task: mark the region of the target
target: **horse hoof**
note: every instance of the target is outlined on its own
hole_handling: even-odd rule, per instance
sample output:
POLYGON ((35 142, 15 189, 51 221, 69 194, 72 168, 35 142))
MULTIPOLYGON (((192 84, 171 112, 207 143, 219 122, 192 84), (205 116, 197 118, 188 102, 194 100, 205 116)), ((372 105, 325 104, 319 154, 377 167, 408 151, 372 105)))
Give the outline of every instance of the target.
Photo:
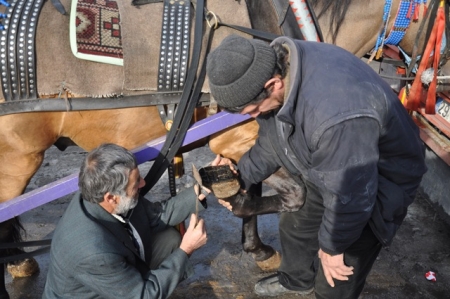
POLYGON ((278 251, 274 251, 276 252, 269 258, 263 261, 255 261, 259 268, 264 271, 267 272, 272 272, 277 271, 281 263, 281 255, 278 251))
POLYGON ((38 272, 39 272, 39 266, 35 259, 33 258, 29 258, 31 259, 27 259, 8 264, 7 267, 8 272, 10 273, 13 278, 29 277, 30 276, 38 272))

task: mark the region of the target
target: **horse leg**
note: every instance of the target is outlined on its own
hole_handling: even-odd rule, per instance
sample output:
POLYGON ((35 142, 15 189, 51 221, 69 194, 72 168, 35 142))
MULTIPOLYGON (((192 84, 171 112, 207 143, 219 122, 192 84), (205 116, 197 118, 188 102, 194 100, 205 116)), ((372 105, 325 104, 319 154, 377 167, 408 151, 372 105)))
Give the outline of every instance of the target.
MULTIPOLYGON (((281 259, 279 253, 270 246, 263 243, 260 238, 258 233, 257 220, 257 216, 253 216, 249 217, 243 217, 242 235, 241 239, 244 251, 252 254, 253 257, 257 265, 264 271, 275 271, 279 266, 281 259)), ((262 188, 262 184, 258 184, 255 189, 255 194, 261 194, 262 188)))
MULTIPOLYGON (((11 243, 15 242, 20 241, 20 231, 21 225, 18 219, 14 218, 1 223, 0 224, 0 239, 2 243, 4 242, 11 243)), ((31 275, 38 271, 39 269, 37 262, 33 259, 27 259, 26 262, 18 262, 21 272, 25 272, 31 275)), ((0 272, 0 299, 10 299, 6 289, 4 272, 0 272)), ((21 253, 24 253, 18 249, 4 249, 0 251, 0 256, 3 257, 9 256, 21 253)), ((12 267, 13 273, 13 277, 20 276, 25 276, 23 275, 14 275, 17 271, 15 267, 12 267)), ((0 264, 1 271, 4 271, 5 268, 5 264, 0 264)), ((7 268, 11 267, 9 264, 7 268)))
POLYGON ((239 193, 225 200, 229 202, 233 208, 234 215, 238 217, 243 218, 259 215, 283 212, 291 212, 296 211, 301 208, 304 202, 305 195, 306 190, 302 181, 300 180, 296 180, 287 173, 287 171, 282 168, 264 181, 268 185, 278 193, 276 195, 266 196, 259 196, 258 193, 239 193))
POLYGON ((243 218, 242 238, 243 250, 252 254, 258 266, 265 271, 272 271, 277 269, 281 261, 281 255, 271 247, 262 243, 258 233, 257 222, 257 215, 282 212, 290 212, 298 210, 303 205, 305 196, 305 189, 302 181, 293 179, 284 169, 280 169, 267 180, 267 183, 279 193, 276 195, 261 197, 261 183, 252 194, 248 193, 240 193, 229 198, 224 199, 232 205, 234 214, 239 217, 243 218))
MULTIPOLYGON (((23 260, 14 261, 7 264, 7 269, 13 278, 20 277, 28 277, 38 272, 39 270, 39 264, 32 258, 28 258, 23 260)), ((14 218, 0 224, 0 230, 4 230, 5 234, 2 239, 9 243, 16 243, 22 241, 21 234, 20 234, 23 228, 18 217, 14 218)), ((4 251, 4 256, 12 256, 25 253, 21 248, 12 248, 4 251)))
MULTIPOLYGON (((23 228, 18 217, 15 217, 4 222, 0 223, 0 242, 10 243, 14 243, 21 242, 22 240, 21 232, 23 228)), ((28 277, 38 272, 40 267, 34 258, 28 258, 23 260, 14 261, 7 264, 7 269, 13 278, 24 277, 28 277)), ((12 248, 0 252, 0 256, 11 256, 25 253, 22 249, 18 248, 12 248)), ((0 290, 3 288, 0 280, 0 290)), ((4 280, 4 275, 0 275, 4 280)), ((1 290, 0 292, 0 299, 1 297, 1 290)))
MULTIPOLYGON (((8 115, 0 117, 0 150, 2 154, 0 157, 0 203, 5 202, 22 194, 30 180, 40 166, 43 160, 45 150, 51 146, 57 139, 57 133, 59 126, 60 114, 56 113, 25 113, 23 114, 8 115)), ((17 219, 12 219, 0 224, 0 242, 16 242, 20 240, 20 224, 17 219)), ((29 259, 9 265, 8 270, 12 272, 13 277, 28 276, 38 271, 38 265, 34 259, 29 259)), ((0 256, 6 256, 20 252, 19 249, 0 252, 0 256)), ((4 276, 0 282, 0 289, 6 299, 7 295, 4 286, 4 276)))
POLYGON ((264 244, 261 240, 258 233, 257 222, 257 216, 243 218, 242 238, 243 250, 246 252, 251 253, 258 267, 264 271, 271 272, 275 271, 278 269, 281 262, 281 256, 278 251, 274 250, 271 246, 264 244))
MULTIPOLYGON (((7 292, 5 282, 5 274, 4 276, 2 272, 2 275, 0 275, 0 299, 10 299, 9 295, 7 292)), ((6 264, 0 264, 0 271, 4 271, 5 265, 6 264)))
MULTIPOLYGON (((11 231, 9 227, 11 224, 7 222, 1 223, 0 226, 0 240, 5 241, 6 241, 11 234, 11 231)), ((9 299, 9 296, 6 289, 4 272, 0 272, 0 299, 9 299)), ((3 257, 8 255, 7 251, 8 250, 4 249, 0 251, 0 256, 3 257)), ((0 264, 0 271, 4 271, 5 269, 5 264, 0 264)))

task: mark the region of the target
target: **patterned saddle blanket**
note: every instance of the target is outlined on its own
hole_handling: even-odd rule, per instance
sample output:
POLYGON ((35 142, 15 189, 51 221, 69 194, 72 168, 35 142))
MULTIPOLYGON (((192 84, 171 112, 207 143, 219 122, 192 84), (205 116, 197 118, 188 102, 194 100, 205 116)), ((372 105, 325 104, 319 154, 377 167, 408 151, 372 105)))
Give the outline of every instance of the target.
MULTIPOLYGON (((57 95, 65 91, 81 97, 108 97, 122 95, 134 95, 157 91, 157 83, 160 42, 164 3, 153 3, 137 7, 132 5, 132 0, 60 0, 69 16, 58 13, 49 1, 44 1, 37 25, 35 41, 36 77, 37 92, 40 97, 48 95, 57 95), (102 57, 102 63, 92 61, 94 56, 102 57), (90 60, 78 59, 87 56, 90 60), (69 37, 76 42, 69 43, 69 37)), ((222 22, 247 27, 251 26, 245 1, 223 0, 207 0, 206 8, 215 13, 222 22)), ((222 25, 215 31, 212 43, 212 49, 218 46, 223 38, 231 34, 243 34, 222 25)), ((202 91, 209 92, 207 79, 202 91)), ((193 30, 191 30, 191 40, 193 40, 193 30)), ((192 18, 195 10, 191 8, 192 18)))
MULTIPOLYGON (((84 49, 78 52, 94 49, 94 45, 105 54, 104 59, 109 61, 113 60, 118 61, 122 60, 124 78, 121 84, 125 92, 138 91, 157 91, 157 85, 161 32, 165 5, 161 2, 140 6, 133 6, 130 0, 78 0, 72 2, 78 2, 76 15, 78 20, 81 11, 87 15, 89 11, 91 22, 98 24, 96 30, 82 31, 91 35, 90 40, 84 39, 77 33, 78 45, 83 45, 84 49), (113 57, 114 51, 118 51, 117 45, 122 47, 122 57, 113 57)), ((222 21, 226 23, 250 27, 251 25, 245 1, 223 0, 207 0, 204 4, 208 10, 215 12, 222 21)), ((239 33, 231 28, 219 27, 214 34, 212 48, 216 47, 224 37, 233 33, 239 33)), ((195 9, 191 9, 191 23, 194 28, 193 20, 195 9)), ((202 92, 209 92, 207 81, 202 92)), ((191 30, 190 41, 194 39, 194 30, 191 30)), ((81 28, 79 24, 76 31, 81 32, 81 28)), ((76 25, 80 21, 71 23, 76 25)), ((193 45, 191 42, 191 54, 193 45)))
POLYGON ((118 1, 112 0, 95 1, 89 0, 73 0, 72 5, 70 19, 70 42, 72 53, 78 58, 99 62, 123 66, 123 54, 121 28, 118 1))

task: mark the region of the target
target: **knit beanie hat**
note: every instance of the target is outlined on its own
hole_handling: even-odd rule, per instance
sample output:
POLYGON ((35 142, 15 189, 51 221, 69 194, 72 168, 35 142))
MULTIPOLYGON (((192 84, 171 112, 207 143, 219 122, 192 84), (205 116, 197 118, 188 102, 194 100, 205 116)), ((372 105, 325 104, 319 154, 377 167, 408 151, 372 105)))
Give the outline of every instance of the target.
POLYGON ((266 82, 272 77, 276 63, 276 55, 274 50, 266 43, 262 41, 253 39, 247 39, 237 35, 231 35, 224 39, 218 47, 208 55, 207 62, 207 72, 209 79, 209 85, 212 95, 220 106, 226 108, 231 108, 243 106, 249 103, 259 95, 262 91, 266 82))

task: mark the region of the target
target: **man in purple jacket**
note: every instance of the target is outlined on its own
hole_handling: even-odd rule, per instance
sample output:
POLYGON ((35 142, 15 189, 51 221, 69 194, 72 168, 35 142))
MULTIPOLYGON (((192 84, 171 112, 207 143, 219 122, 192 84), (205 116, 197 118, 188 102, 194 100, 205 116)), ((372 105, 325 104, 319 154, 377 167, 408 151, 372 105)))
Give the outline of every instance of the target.
POLYGON ((208 56, 207 69, 212 94, 222 108, 230 112, 248 114, 256 119, 260 127, 257 142, 239 161, 238 166, 244 190, 249 190, 251 185, 262 181, 282 167, 303 180, 307 189, 304 207, 296 212, 281 213, 279 227, 283 260, 277 273, 258 282, 254 290, 258 295, 277 296, 286 293, 308 294, 315 291, 316 298, 357 298, 362 291, 367 276, 382 247, 388 247, 407 212, 407 208, 413 201, 426 168, 424 161, 424 147, 419 137, 418 129, 392 90, 369 66, 347 51, 329 44, 293 40, 286 37, 277 38, 271 45, 257 40, 250 40, 237 36, 230 36, 208 56))

